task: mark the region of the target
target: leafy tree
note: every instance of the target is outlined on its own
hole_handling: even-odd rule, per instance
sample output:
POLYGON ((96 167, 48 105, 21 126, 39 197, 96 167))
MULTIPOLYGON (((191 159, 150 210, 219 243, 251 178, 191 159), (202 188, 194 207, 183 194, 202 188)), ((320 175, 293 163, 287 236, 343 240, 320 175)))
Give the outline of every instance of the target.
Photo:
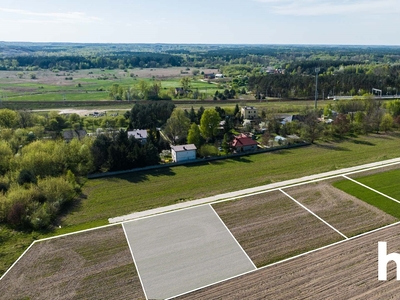
POLYGON ((216 136, 220 120, 219 114, 214 110, 216 109, 206 109, 203 114, 200 121, 200 131, 203 137, 207 140, 208 140, 216 136))
POLYGON ((186 138, 190 124, 190 119, 186 117, 184 111, 180 109, 175 109, 172 113, 170 118, 167 121, 164 132, 165 132, 167 136, 171 139, 174 145, 175 145, 178 139, 186 138))
POLYGON ((199 127, 196 123, 192 123, 188 133, 187 142, 190 144, 194 144, 199 150, 201 143, 201 135, 199 127))
POLYGON ((313 110, 306 110, 304 117, 305 117, 302 128, 301 133, 302 137, 312 143, 321 136, 321 134, 323 130, 323 126, 318 120, 319 115, 319 111, 313 110))
POLYGON ((338 136, 342 138, 349 132, 350 128, 350 122, 347 116, 347 115, 339 113, 333 123, 333 127, 334 131, 338 134, 338 136))
POLYGON ((17 112, 14 111, 9 109, 0 109, 0 127, 10 128, 14 128, 17 123, 18 119, 18 115, 17 112))
POLYGON ((387 107, 391 115, 395 118, 400 115, 400 100, 395 100, 387 103, 387 107))
POLYGON ((380 130, 386 132, 392 129, 394 122, 393 118, 391 114, 387 113, 382 118, 380 125, 380 130))
POLYGON ((191 79, 190 77, 186 76, 181 78, 180 83, 184 91, 186 92, 190 89, 191 79))
POLYGON ((5 141, 0 140, 0 175, 4 175, 7 171, 9 171, 11 165, 10 163, 12 159, 13 156, 13 152, 9 144, 5 141))

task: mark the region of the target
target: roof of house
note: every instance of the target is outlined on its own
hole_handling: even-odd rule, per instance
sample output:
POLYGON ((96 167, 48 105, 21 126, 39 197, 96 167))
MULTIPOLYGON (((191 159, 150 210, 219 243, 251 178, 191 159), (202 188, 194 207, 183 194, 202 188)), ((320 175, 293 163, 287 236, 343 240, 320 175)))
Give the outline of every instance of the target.
POLYGON ((75 138, 82 138, 87 135, 87 134, 86 130, 65 130, 63 133, 63 135, 64 139, 68 139, 67 140, 75 138))
POLYGON ((171 150, 174 150, 176 152, 181 152, 186 151, 195 150, 197 149, 195 145, 193 144, 188 144, 186 145, 182 145, 172 146, 171 144, 171 150))
POLYGON ((233 139, 232 146, 235 147, 252 146, 259 144, 254 140, 250 138, 243 134, 239 135, 241 136, 235 136, 234 141, 233 139))
POLYGON ((132 131, 128 131, 128 138, 132 136, 136 139, 147 139, 148 135, 147 130, 140 130, 136 129, 132 131))

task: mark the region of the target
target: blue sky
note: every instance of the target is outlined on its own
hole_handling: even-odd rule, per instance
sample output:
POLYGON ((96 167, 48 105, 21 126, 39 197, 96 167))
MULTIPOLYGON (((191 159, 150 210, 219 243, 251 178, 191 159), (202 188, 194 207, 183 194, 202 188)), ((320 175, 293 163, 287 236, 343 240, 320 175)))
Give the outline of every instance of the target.
POLYGON ((200 1, 180 0, 99 0, 95 1, 73 0, 42 0, 28 1, 16 0, 8 1, 0 0, 0 41, 61 42, 132 43, 204 43, 261 44, 346 44, 369 45, 400 45, 400 0, 204 0, 200 1))

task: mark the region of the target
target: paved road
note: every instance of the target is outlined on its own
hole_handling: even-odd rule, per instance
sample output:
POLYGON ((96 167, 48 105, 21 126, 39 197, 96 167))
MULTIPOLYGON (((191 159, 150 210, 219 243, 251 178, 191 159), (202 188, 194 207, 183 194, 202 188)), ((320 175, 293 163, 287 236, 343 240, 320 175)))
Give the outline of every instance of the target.
POLYGON ((291 185, 329 177, 340 176, 340 175, 376 167, 400 163, 400 158, 396 158, 388 160, 351 167, 313 175, 303 177, 269 184, 252 188, 245 189, 233 192, 222 194, 200 199, 163 207, 161 207, 145 211, 137 212, 127 215, 109 219, 109 223, 117 223, 140 218, 171 211, 209 203, 251 194, 274 189, 280 188, 291 185))

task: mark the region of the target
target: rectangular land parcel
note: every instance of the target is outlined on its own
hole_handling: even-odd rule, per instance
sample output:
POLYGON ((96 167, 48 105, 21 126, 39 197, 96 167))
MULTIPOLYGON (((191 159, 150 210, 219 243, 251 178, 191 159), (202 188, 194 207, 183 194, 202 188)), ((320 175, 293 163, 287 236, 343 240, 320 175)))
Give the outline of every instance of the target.
POLYGON ((247 197, 232 201, 215 204, 213 206, 222 219, 250 257, 258 267, 308 251, 318 248, 343 239, 339 234, 297 204, 281 192, 275 191, 247 197))
POLYGON ((210 205, 196 207, 125 223, 123 225, 131 248, 134 259, 148 299, 162 299, 175 296, 255 269, 253 264, 226 228, 210 205))
POLYGON ((286 194, 287 193, 344 234, 349 237, 378 228, 395 222, 398 220, 390 215, 363 201, 332 186, 328 180, 321 182, 307 184, 285 189, 286 194))
POLYGON ((114 226, 38 242, 34 244, 29 250, 5 276, 0 282, 0 299, 122 299, 141 299, 145 298, 129 249, 123 230, 120 225, 114 226))

